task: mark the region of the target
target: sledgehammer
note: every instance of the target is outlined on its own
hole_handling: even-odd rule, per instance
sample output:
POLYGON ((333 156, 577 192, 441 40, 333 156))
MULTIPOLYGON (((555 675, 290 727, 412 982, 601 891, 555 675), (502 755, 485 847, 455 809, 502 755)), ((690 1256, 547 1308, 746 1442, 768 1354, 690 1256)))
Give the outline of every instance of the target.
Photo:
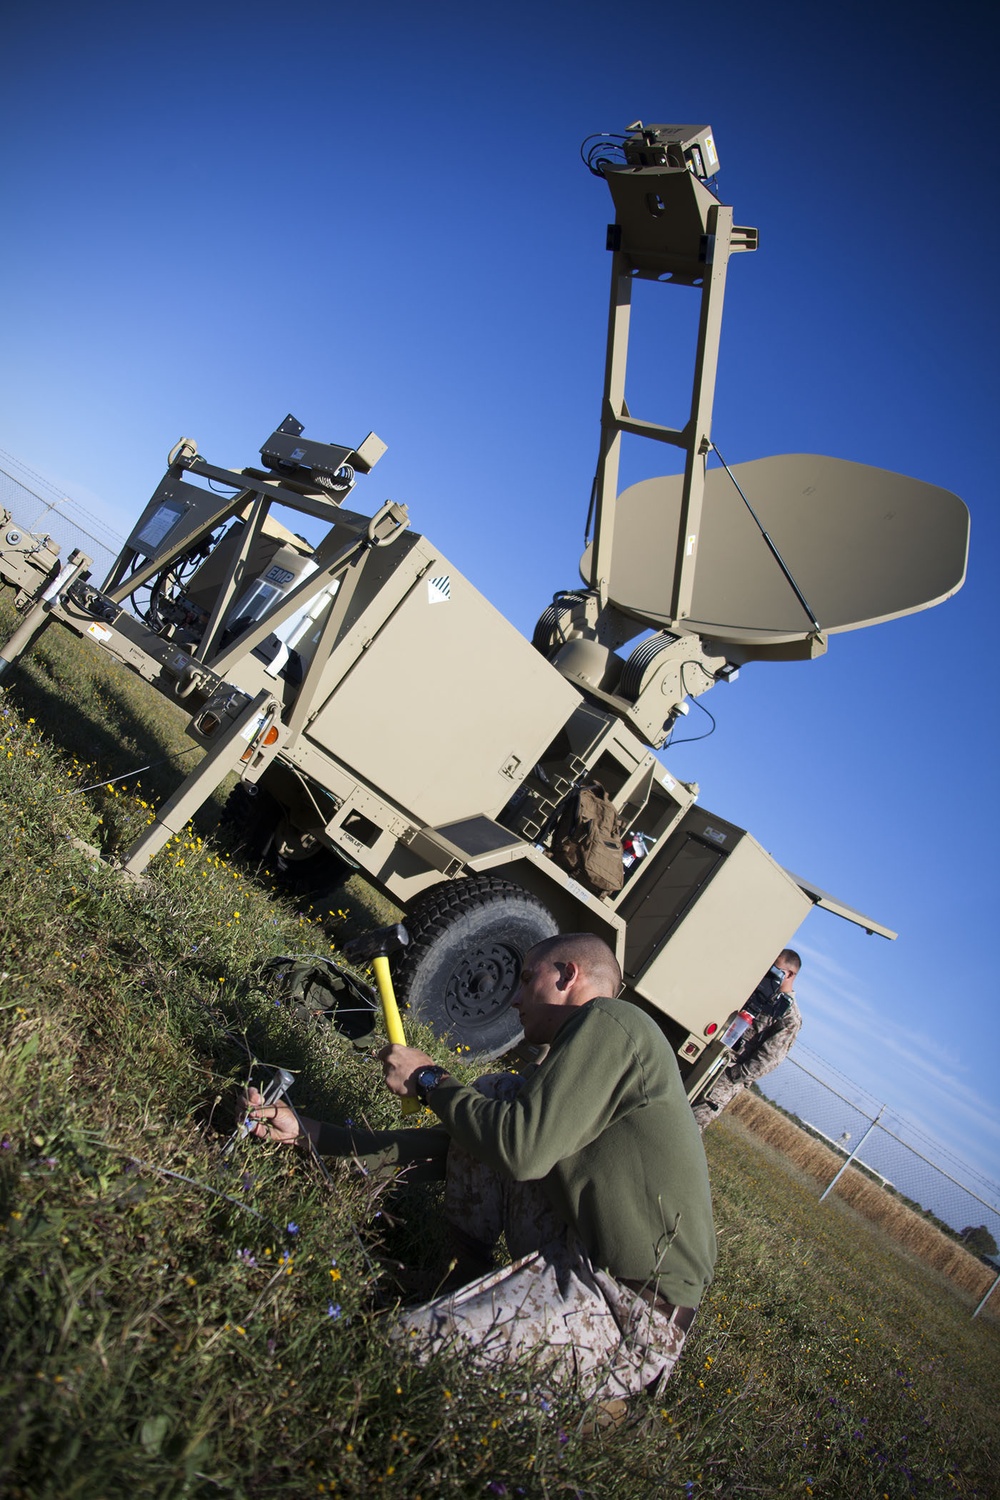
MULTIPOLYGON (((381 1004, 386 1033, 392 1044, 407 1045, 392 982, 388 959, 388 955, 406 946, 409 942, 409 934, 401 923, 377 929, 350 940, 344 945, 342 951, 348 962, 358 965, 371 963, 381 1004)), ((403 1114, 412 1114, 419 1110, 418 1100, 406 1096, 402 1101, 401 1108, 403 1114)))

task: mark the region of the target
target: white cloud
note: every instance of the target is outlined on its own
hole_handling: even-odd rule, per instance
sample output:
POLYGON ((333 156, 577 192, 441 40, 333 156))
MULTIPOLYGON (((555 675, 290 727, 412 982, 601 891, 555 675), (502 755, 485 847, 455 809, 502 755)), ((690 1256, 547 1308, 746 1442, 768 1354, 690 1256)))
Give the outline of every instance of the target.
MULTIPOLYGON (((818 946, 800 944, 805 977, 801 986, 804 1023, 800 1042, 841 1075, 830 1078, 831 1086, 869 1112, 875 1100, 900 1116, 902 1136, 908 1122, 941 1142, 946 1148, 994 1181, 1000 1180, 1000 1106, 995 1098, 986 1097, 973 1086, 968 1065, 964 1062, 955 1039, 910 1027, 905 1030, 888 1018, 869 989, 871 980, 838 962, 818 946)), ((941 1162, 953 1175, 962 1176, 951 1163, 941 1162)), ((802 1052, 800 1062, 809 1068, 811 1060, 802 1052)))

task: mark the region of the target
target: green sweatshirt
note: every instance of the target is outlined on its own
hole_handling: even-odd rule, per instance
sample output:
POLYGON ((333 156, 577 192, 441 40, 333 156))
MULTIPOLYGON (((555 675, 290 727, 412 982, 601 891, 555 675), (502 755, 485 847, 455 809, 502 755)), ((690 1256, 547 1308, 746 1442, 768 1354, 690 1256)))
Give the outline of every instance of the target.
POLYGON ((698 1128, 687 1100, 672 1050, 654 1020, 628 1001, 597 998, 573 1012, 557 1033, 547 1057, 511 1102, 488 1099, 451 1078, 442 1079, 428 1099, 454 1141, 472 1155, 517 1180, 539 1180, 554 1207, 577 1234, 593 1264, 617 1277, 648 1282, 675 1304, 696 1307, 711 1277, 716 1250, 707 1166, 698 1128))

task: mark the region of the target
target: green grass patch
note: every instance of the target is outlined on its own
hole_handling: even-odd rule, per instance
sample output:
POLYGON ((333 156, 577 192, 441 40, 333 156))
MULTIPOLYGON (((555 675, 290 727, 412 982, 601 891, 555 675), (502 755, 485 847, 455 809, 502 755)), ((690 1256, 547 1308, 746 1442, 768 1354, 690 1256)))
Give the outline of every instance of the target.
MULTIPOLYGON (((184 734, 190 714, 67 629, 51 622, 4 681, 11 702, 25 719, 33 718, 50 734, 55 734, 70 768, 86 773, 86 782, 97 782, 148 767, 137 777, 131 775, 121 789, 133 793, 144 787, 147 800, 162 802, 197 764, 205 752, 184 734)), ((0 641, 5 640, 19 621, 6 590, 0 597, 0 641)), ((208 811, 208 823, 217 820, 220 804, 208 811)))
MULTIPOLYGON (((401 1359, 385 1333, 401 1289, 429 1293, 447 1263, 435 1190, 368 1179, 336 1163, 332 1189, 304 1154, 243 1143, 227 1163, 219 1148, 233 1127, 236 1093, 254 1058, 297 1071, 294 1099, 305 1112, 390 1126, 399 1120, 374 1063, 329 1028, 295 1019, 259 981, 263 964, 280 952, 329 952, 354 912, 330 924, 248 877, 199 831, 172 842, 139 883, 124 878, 85 849, 103 830, 104 802, 79 793, 79 749, 51 739, 70 716, 44 720, 19 694, 0 693, 0 1053, 5 1087, 0 1095, 0 1493, 32 1500, 136 1497, 475 1496, 547 1497, 758 1496, 898 1497, 996 1494, 999 1327, 989 1312, 971 1322, 972 1302, 837 1201, 819 1205, 813 1185, 728 1119, 707 1134, 722 1252, 716 1278, 675 1376, 660 1396, 636 1400, 627 1426, 608 1437, 583 1439, 578 1406, 540 1401, 524 1375, 490 1383, 453 1359, 422 1368, 401 1359)), ((142 826, 151 793, 119 792, 121 827, 142 826)))

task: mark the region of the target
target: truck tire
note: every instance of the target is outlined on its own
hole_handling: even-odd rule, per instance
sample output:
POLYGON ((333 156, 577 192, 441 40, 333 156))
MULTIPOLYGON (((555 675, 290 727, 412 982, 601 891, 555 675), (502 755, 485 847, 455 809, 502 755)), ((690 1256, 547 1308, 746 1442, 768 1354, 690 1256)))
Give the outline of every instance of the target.
POLYGON ((395 980, 400 996, 420 1019, 430 1025, 439 1036, 482 1055, 495 1056, 507 1050, 520 1035, 520 1021, 511 1004, 518 984, 523 957, 534 944, 558 933, 557 923, 543 904, 516 884, 491 875, 474 876, 434 888, 415 905, 405 919, 410 941, 395 968, 395 980))
POLYGON ((281 815, 278 803, 263 788, 240 781, 232 790, 227 798, 220 820, 220 830, 231 850, 247 863, 257 864, 265 858, 271 849, 275 830, 281 815))
POLYGON ((227 798, 220 824, 233 851, 243 862, 259 870, 266 864, 268 873, 282 889, 317 902, 334 893, 350 875, 353 867, 325 845, 318 842, 296 844, 280 804, 263 787, 239 781, 227 798), (288 832, 283 839, 283 827, 288 832))

